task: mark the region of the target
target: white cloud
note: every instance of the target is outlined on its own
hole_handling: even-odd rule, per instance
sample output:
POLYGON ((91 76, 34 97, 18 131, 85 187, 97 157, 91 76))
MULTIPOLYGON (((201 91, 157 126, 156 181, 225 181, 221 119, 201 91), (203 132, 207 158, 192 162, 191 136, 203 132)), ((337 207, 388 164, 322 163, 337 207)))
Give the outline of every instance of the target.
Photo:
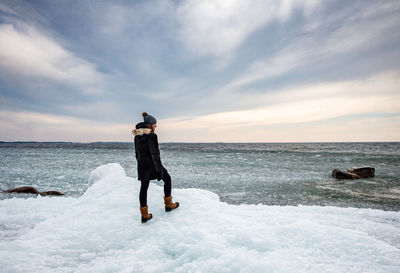
MULTIPOLYGON (((398 19, 398 12, 400 9, 400 4, 392 3, 383 6, 379 3, 371 7, 361 8, 349 18, 341 14, 337 15, 329 15, 329 18, 309 17, 307 23, 304 27, 305 32, 310 28, 311 23, 313 30, 306 35, 298 37, 286 45, 273 55, 267 58, 255 61, 249 65, 247 69, 225 86, 218 90, 219 94, 225 94, 237 90, 246 85, 262 80, 266 80, 281 76, 293 70, 305 67, 317 61, 329 61, 329 58, 352 52, 359 52, 367 48, 372 48, 387 43, 391 36, 396 37, 395 33, 400 26, 400 22, 398 19), (332 25, 339 26, 334 29, 327 31, 332 25)), ((318 3, 314 3, 310 7, 315 7, 318 3)), ((286 8, 288 13, 292 8, 286 8)), ((286 6, 283 1, 281 6, 286 6)))
POLYGON ((95 122, 89 120, 64 116, 24 111, 0 111, 0 139, 4 141, 67 141, 82 142, 105 141, 133 141, 131 133, 132 125, 128 124, 108 123, 95 122))
POLYGON ((296 68, 304 63, 305 53, 301 50, 291 50, 287 48, 284 49, 276 55, 267 60, 253 62, 246 71, 231 82, 219 90, 217 91, 220 93, 224 93, 232 91, 237 89, 248 84, 261 80, 265 80, 280 76, 296 68))
MULTIPOLYGON (((185 116, 179 118, 159 119, 158 124, 158 133, 160 142, 180 141, 193 142, 213 142, 217 141, 234 142, 335 141, 399 141, 400 131, 400 119, 398 115, 400 110, 400 94, 397 89, 400 84, 400 72, 392 72, 352 81, 336 82, 305 86, 284 90, 271 94, 254 96, 254 100, 264 102, 264 106, 259 108, 250 110, 222 112, 195 117, 185 116), (340 123, 336 118, 340 118, 340 123)), ((98 122, 73 117, 22 111, 0 111, 0 140, 12 141, 16 140, 27 141, 76 141, 80 142, 103 141, 132 141, 131 131, 133 124, 98 122)))
POLYGON ((379 10, 377 6, 377 10, 374 14, 369 10, 362 12, 356 16, 347 20, 341 27, 337 29, 324 39, 321 42, 320 54, 328 54, 333 55, 338 53, 347 52, 364 48, 371 48, 379 44, 386 43, 392 37, 388 36, 396 32, 400 25, 400 21, 398 19, 398 15, 384 14, 379 13, 385 10, 379 10))
POLYGON ((258 29, 274 21, 287 21, 295 8, 303 8, 307 15, 318 5, 319 1, 313 0, 288 0, 282 1, 276 0, 272 1, 260 0, 250 1, 230 0, 216 1, 208 0, 204 1, 188 0, 179 7, 177 13, 181 28, 180 34, 180 38, 187 47, 196 53, 200 55, 226 56, 233 52, 236 48, 240 46, 249 35, 258 29))
POLYGON ((14 25, 8 24, 2 24, 0 27, 0 67, 10 73, 20 76, 39 77, 53 80, 67 84, 77 85, 84 91, 88 93, 99 92, 98 83, 102 81, 103 75, 97 71, 95 65, 76 56, 63 47, 53 39, 45 35, 38 30, 31 26, 20 24, 18 30, 14 25))
MULTIPOLYGON (((176 136, 194 137, 199 142, 201 138, 207 141, 247 141, 274 141, 268 135, 269 127, 280 125, 285 127, 282 132, 293 126, 300 124, 328 120, 334 118, 353 115, 384 113, 398 113, 400 109, 400 94, 397 89, 400 84, 400 72, 379 75, 369 78, 350 81, 327 83, 293 88, 270 94, 254 96, 253 99, 260 103, 264 102, 265 106, 255 109, 248 110, 223 112, 191 118, 186 116, 181 119, 169 119, 161 121, 159 126, 168 131, 167 138, 172 138, 176 136), (257 138, 252 134, 257 132, 257 138)), ((325 134, 316 134, 313 141, 320 141, 328 137, 331 142, 332 137, 325 134)), ((347 136, 357 132, 356 128, 347 125, 347 136)), ((385 136, 385 132, 370 132, 378 139, 380 135, 385 136)), ((317 130, 310 125, 303 128, 303 134, 308 130, 317 130)), ((300 141, 296 135, 292 135, 291 141, 300 141)), ((398 131, 400 128, 387 128, 392 131, 398 131)), ((329 120, 326 125, 329 126, 329 120)))
POLYGON ((160 123, 158 127, 158 135, 159 141, 166 142, 356 142, 391 141, 398 142, 400 133, 400 119, 392 118, 360 118, 355 122, 326 122, 323 124, 309 125, 311 124, 295 124, 263 126, 255 126, 248 128, 235 127, 220 129, 219 128, 195 129, 188 128, 187 130, 177 131, 168 130, 168 125, 160 123))

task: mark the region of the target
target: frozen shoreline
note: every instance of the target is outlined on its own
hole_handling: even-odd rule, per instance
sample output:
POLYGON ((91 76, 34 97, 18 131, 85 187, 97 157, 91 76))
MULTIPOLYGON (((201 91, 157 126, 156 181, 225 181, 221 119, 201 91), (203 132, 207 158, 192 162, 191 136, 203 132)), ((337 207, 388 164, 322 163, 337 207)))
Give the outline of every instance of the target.
POLYGON ((164 213, 161 187, 151 183, 149 191, 149 209, 154 218, 146 224, 141 224, 137 198, 139 187, 137 180, 126 176, 121 166, 117 164, 108 164, 98 167, 90 176, 88 190, 79 198, 66 198, 46 197, 23 199, 8 199, 0 201, 0 224, 5 227, 0 236, 0 266, 6 272, 195 272, 388 272, 398 272, 400 268, 400 212, 366 209, 308 206, 291 207, 256 205, 230 205, 220 201, 217 195, 207 191, 195 189, 173 189, 173 197, 182 204, 179 209, 170 213, 164 213))

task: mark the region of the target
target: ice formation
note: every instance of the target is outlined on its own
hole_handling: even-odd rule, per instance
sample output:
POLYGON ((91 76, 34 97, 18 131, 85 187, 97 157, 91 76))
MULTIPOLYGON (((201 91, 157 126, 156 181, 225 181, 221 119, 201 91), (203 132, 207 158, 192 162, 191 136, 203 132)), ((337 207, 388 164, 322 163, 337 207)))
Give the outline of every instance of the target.
POLYGON ((139 184, 137 180, 126 176, 122 167, 117 164, 106 164, 93 171, 89 179, 89 188, 80 198, 52 197, 43 197, 24 199, 9 199, 0 201, 0 224, 2 228, 0 240, 0 266, 2 272, 291 272, 400 272, 400 213, 368 209, 307 206, 291 207, 256 205, 230 205, 220 201, 217 195, 207 191, 195 189, 173 189, 173 196, 181 205, 178 210, 168 213, 164 212, 162 187, 150 184, 148 205, 154 219, 141 225, 138 200, 139 184))

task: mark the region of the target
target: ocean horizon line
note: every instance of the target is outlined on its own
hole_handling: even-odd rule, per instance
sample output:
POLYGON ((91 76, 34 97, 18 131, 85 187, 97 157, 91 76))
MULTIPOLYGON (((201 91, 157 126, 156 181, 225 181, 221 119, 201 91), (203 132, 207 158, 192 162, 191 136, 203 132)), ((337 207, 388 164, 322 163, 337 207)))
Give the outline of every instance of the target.
MULTIPOLYGON (((400 143, 400 139, 399 141, 294 141, 272 142, 231 142, 227 141, 227 142, 222 141, 212 142, 184 142, 180 141, 174 142, 175 141, 162 142, 158 142, 161 144, 254 144, 297 144, 295 143, 301 144, 316 143, 314 144, 321 143, 400 143)), ((106 143, 113 144, 118 143, 123 144, 127 143, 131 143, 134 141, 93 141, 87 142, 81 141, 83 142, 77 141, 0 141, 0 144, 8 144, 6 143, 17 144, 19 143, 24 144, 34 143, 57 144, 108 144, 106 143)))

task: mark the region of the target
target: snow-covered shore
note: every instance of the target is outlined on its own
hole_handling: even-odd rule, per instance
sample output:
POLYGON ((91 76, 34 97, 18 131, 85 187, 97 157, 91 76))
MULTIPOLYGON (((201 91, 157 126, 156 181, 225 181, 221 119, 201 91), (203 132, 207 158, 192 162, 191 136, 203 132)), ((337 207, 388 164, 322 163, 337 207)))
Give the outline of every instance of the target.
POLYGON ((0 201, 0 266, 2 272, 400 272, 400 213, 368 209, 307 206, 291 207, 256 205, 230 205, 220 201, 217 195, 207 191, 195 189, 173 189, 174 199, 182 204, 177 210, 167 213, 163 210, 163 188, 151 183, 149 190, 149 210, 153 215, 153 220, 141 225, 138 198, 139 184, 137 180, 126 176, 121 166, 117 164, 106 164, 93 171, 89 179, 89 188, 81 198, 43 197, 24 199, 15 198, 0 201))

